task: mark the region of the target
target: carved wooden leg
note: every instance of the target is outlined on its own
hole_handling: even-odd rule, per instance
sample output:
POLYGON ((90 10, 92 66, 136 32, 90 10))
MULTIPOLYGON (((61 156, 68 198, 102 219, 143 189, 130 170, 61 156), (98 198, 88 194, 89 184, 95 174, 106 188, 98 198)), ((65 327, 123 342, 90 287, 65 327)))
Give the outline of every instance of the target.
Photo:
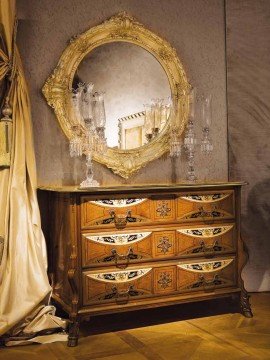
POLYGON ((80 321, 78 317, 74 317, 76 318, 71 318, 70 321, 68 335, 68 342, 67 346, 70 347, 74 347, 78 345, 79 331, 79 329, 80 321))
POLYGON ((249 318, 253 317, 253 314, 250 305, 249 300, 249 296, 246 290, 244 289, 242 289, 240 297, 240 301, 241 311, 244 316, 249 318))
MULTIPOLYGON (((253 317, 249 301, 249 296, 245 288, 244 283, 242 276, 242 273, 243 269, 247 263, 249 258, 248 249, 240 234, 240 227, 238 229, 238 284, 241 289, 240 298, 240 305, 241 311, 244 316, 249 318, 253 317)), ((236 197, 236 202, 237 212, 236 219, 237 217, 237 222, 240 226, 240 216, 241 202, 241 197, 240 193, 241 189, 239 188, 235 193, 236 197)))

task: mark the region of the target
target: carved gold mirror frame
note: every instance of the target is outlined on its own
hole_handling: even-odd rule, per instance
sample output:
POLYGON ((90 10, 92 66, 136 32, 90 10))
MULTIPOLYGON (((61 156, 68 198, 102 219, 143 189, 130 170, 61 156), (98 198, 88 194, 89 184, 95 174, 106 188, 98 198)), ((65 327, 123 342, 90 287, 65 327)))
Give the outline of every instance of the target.
POLYGON ((159 61, 166 73, 170 84, 173 102, 176 110, 176 118, 168 120, 161 133, 151 142, 139 148, 126 150, 108 148, 108 151, 104 154, 94 152, 93 159, 98 162, 105 165, 123 178, 127 178, 151 161, 158 158, 169 150, 170 142, 169 144, 170 129, 173 121, 181 135, 188 117, 189 104, 188 95, 190 87, 185 72, 174 48, 166 41, 147 29, 128 14, 124 13, 120 13, 99 25, 92 28, 82 34, 71 39, 70 43, 63 53, 53 73, 47 80, 42 90, 45 97, 49 105, 53 108, 60 125, 66 136, 70 139, 72 134, 71 127, 67 112, 70 90, 71 92, 74 75, 79 64, 86 55, 98 46, 117 41, 128 42, 139 46, 145 49, 149 52, 159 61))

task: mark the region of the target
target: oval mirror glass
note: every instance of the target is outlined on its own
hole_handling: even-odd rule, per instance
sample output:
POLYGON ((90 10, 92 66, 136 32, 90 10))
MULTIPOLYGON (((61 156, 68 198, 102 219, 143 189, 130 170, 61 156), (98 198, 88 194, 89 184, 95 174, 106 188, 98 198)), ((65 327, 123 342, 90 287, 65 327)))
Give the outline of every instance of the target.
POLYGON ((128 150, 140 147, 152 141, 162 130, 170 114, 171 108, 171 91, 169 81, 163 68, 156 58, 145 49, 132 43, 117 41, 102 45, 92 50, 80 63, 75 74, 72 85, 75 92, 80 83, 89 84, 93 84, 93 89, 90 85, 91 97, 93 101, 91 113, 94 117, 95 111, 96 97, 105 101, 102 104, 106 122, 105 127, 105 135, 108 147, 118 149, 128 150))

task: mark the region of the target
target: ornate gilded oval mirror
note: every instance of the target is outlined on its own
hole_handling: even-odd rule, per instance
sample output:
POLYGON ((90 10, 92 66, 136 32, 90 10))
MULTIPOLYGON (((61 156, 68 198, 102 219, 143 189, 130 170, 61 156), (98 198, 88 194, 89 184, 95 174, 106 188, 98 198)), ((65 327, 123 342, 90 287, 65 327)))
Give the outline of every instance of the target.
POLYGON ((95 146, 92 155, 93 159, 105 165, 121 176, 127 178, 149 162, 159 157, 169 150, 169 144, 170 132, 173 126, 181 134, 187 119, 188 111, 188 99, 189 85, 184 71, 176 52, 167 42, 151 32, 126 13, 122 13, 74 38, 62 55, 56 68, 43 87, 43 92, 49 105, 53 107, 59 122, 65 134, 70 140, 74 135, 74 131, 86 132, 90 129, 95 129, 95 135, 102 143, 106 143, 105 147, 95 146))

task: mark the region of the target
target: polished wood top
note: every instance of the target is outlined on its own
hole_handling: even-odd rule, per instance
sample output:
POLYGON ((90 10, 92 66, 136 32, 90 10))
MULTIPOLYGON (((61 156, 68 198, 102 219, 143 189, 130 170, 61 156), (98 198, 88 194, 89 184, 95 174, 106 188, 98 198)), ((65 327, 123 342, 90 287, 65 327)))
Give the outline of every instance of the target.
POLYGON ((248 184, 245 182, 207 182, 203 183, 197 182, 192 183, 188 183, 166 184, 155 184, 133 185, 108 186, 104 186, 88 188, 81 188, 78 186, 41 186, 38 188, 39 190, 55 192, 76 193, 101 194, 109 194, 113 193, 115 194, 126 193, 126 194, 135 192, 139 193, 158 192, 169 192, 189 190, 211 190, 229 188, 237 187, 242 186, 248 184))

